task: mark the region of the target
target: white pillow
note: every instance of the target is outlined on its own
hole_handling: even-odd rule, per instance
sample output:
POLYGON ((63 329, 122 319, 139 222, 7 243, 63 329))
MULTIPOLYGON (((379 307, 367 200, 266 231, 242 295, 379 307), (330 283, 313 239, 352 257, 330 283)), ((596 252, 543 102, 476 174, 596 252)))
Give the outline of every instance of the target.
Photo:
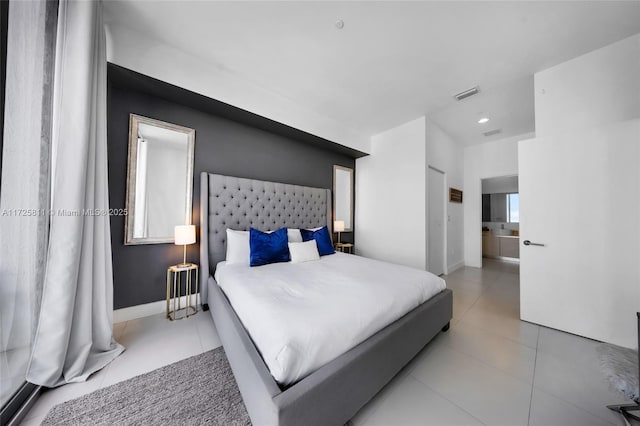
POLYGON ((310 261, 319 260, 320 258, 319 253, 317 248, 317 244, 315 240, 311 240, 306 242, 291 242, 288 244, 291 258, 291 263, 300 263, 310 261))
POLYGON ((289 228, 287 230, 288 237, 288 241, 289 243, 293 242, 296 243, 303 242, 302 236, 300 230, 301 229, 289 228))
MULTIPOLYGON (((288 243, 289 242, 303 242, 302 236, 299 229, 291 228, 287 228, 288 243)), ((265 232, 270 234, 271 233, 275 231, 267 231, 265 232)))
POLYGON ((250 265, 250 240, 249 231, 238 231, 227 228, 226 233, 227 237, 226 264, 239 264, 250 265))

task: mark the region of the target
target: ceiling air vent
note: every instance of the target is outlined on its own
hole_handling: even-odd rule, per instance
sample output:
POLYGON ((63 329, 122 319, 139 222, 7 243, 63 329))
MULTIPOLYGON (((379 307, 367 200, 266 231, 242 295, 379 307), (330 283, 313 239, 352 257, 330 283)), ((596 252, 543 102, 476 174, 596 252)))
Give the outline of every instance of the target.
POLYGON ((501 133, 501 129, 494 129, 496 130, 487 131, 489 132, 485 132, 482 134, 486 137, 488 137, 501 133))
POLYGON ((460 101, 466 98, 474 95, 478 93, 479 91, 479 85, 454 95, 454 98, 460 101))

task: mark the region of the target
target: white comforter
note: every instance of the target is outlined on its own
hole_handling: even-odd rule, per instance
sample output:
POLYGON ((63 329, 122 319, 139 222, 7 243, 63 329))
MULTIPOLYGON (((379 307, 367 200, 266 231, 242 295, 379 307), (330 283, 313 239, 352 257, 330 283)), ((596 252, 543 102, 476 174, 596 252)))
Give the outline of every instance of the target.
POLYGON ((284 385, 294 383, 358 344, 444 289, 445 281, 429 272, 347 254, 338 253, 334 255, 322 256, 321 260, 303 263, 278 263, 257 267, 219 262, 215 277, 256 345, 275 380, 284 385))

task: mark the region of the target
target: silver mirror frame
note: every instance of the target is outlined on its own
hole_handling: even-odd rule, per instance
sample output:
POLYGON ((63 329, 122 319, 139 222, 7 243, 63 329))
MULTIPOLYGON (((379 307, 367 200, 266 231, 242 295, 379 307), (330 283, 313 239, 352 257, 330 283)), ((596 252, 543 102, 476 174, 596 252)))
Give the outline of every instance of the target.
POLYGON ((186 134, 188 139, 187 144, 187 170, 185 208, 185 220, 184 224, 191 224, 192 213, 194 152, 195 138, 195 129, 173 124, 158 120, 134 114, 130 114, 127 176, 126 203, 127 214, 125 217, 125 232, 124 245, 131 245, 174 243, 173 231, 169 237, 156 238, 152 237, 134 238, 134 229, 136 182, 136 171, 138 160, 138 146, 137 142, 138 134, 138 126, 142 123, 186 134))
POLYGON ((338 198, 337 195, 337 191, 338 189, 336 183, 337 181, 336 176, 338 171, 343 171, 349 173, 349 213, 350 227, 345 227, 344 232, 352 232, 353 230, 354 211, 353 207, 354 185, 354 172, 352 168, 350 168, 338 165, 333 165, 333 197, 332 210, 333 221, 337 220, 336 216, 337 206, 336 202, 338 198))

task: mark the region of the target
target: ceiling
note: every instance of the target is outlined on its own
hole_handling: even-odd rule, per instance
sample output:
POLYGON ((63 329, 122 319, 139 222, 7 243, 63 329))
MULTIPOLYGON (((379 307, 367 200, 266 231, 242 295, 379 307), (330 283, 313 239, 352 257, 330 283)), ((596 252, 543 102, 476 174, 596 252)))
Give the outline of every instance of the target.
POLYGON ((105 21, 110 25, 127 27, 196 56, 241 78, 285 97, 298 104, 368 135, 373 135, 426 114, 461 144, 468 145, 534 131, 533 80, 534 73, 640 32, 640 1, 617 2, 613 1, 468 1, 374 1, 354 2, 302 1, 279 2, 155 1, 105 1, 105 21), (458 102, 451 96, 476 85, 480 86, 480 94, 458 102), (492 120, 483 125, 476 123, 481 114, 492 120), (500 128, 498 135, 486 137, 481 133, 500 128), (344 21, 344 29, 338 29, 334 23, 344 21))

